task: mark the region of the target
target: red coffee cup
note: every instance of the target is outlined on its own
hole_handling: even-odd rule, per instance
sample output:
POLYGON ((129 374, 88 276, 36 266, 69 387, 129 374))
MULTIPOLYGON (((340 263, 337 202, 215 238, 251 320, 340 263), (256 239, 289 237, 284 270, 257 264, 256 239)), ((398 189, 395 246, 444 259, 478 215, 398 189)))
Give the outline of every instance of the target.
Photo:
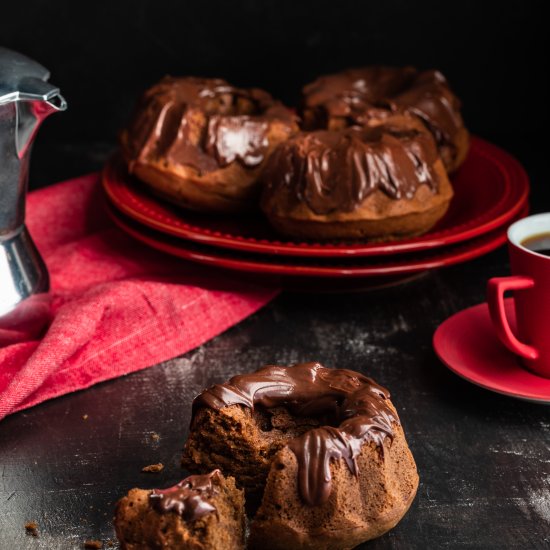
POLYGON ((550 212, 528 217, 518 221, 510 226, 507 233, 512 276, 492 278, 488 281, 487 292, 487 299, 492 320, 498 336, 505 346, 520 357, 525 367, 536 374, 550 379, 550 212), (517 324, 517 336, 511 329, 504 309, 504 295, 506 291, 514 291, 514 296, 517 324))

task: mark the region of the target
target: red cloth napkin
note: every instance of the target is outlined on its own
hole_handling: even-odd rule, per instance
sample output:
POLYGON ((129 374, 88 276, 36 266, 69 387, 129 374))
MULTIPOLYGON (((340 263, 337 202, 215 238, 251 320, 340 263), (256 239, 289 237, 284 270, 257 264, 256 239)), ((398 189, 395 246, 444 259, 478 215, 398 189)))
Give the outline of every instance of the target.
POLYGON ((51 291, 33 310, 33 316, 0 329, 0 391, 0 418, 48 399, 150 366, 186 352, 212 338, 256 311, 276 295, 277 290, 240 282, 229 273, 205 268, 164 255, 136 242, 119 230, 107 217, 98 176, 94 174, 65 182, 31 193, 27 203, 27 225, 49 268, 51 280, 51 291))

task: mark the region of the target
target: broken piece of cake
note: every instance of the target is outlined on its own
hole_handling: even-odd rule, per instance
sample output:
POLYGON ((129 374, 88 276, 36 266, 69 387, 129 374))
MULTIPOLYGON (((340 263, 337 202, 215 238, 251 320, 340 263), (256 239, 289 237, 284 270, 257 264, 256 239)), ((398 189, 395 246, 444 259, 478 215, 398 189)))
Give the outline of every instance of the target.
POLYGON ((223 476, 219 469, 204 475, 193 475, 186 478, 171 488, 147 490, 134 488, 117 503, 114 521, 116 532, 123 550, 154 550, 158 549, 185 550, 240 550, 244 548, 245 523, 244 500, 243 491, 236 487, 234 478, 223 476))

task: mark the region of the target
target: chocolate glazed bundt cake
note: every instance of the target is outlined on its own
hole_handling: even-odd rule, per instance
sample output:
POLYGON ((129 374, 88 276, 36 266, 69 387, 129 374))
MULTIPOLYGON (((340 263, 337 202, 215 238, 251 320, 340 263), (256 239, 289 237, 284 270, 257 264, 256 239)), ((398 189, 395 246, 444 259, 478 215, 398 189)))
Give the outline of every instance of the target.
POLYGON ((117 503, 114 521, 116 531, 122 550, 240 550, 244 549, 245 520, 243 491, 236 488, 234 478, 225 478, 218 469, 207 474, 190 476, 171 488, 162 490, 158 489, 149 490, 133 489, 117 503))
POLYGON ((445 77, 439 72, 433 70, 420 72, 412 67, 401 68, 375 66, 348 70, 335 74, 323 76, 303 88, 302 113, 306 129, 339 129, 353 125, 376 125, 389 116, 396 114, 408 114, 418 118, 434 136, 441 156, 446 168, 450 172, 455 171, 465 158, 468 150, 469 138, 460 113, 460 101, 452 92, 445 77))
POLYGON ((181 78, 166 77, 144 94, 129 125, 121 134, 121 148, 130 173, 135 175, 158 194, 177 204, 191 209, 205 211, 231 212, 247 210, 256 203, 258 192, 257 179, 263 165, 275 146, 289 137, 299 129, 294 114, 261 89, 237 89, 221 79, 181 78))
POLYGON ((206 471, 216 466, 233 477, 250 493, 263 492, 262 502, 252 522, 249 547, 266 549, 350 549, 365 541, 381 535, 396 525, 412 504, 418 485, 418 474, 396 412, 387 391, 362 374, 348 370, 325 368, 316 362, 290 366, 266 366, 253 373, 233 377, 229 382, 211 387, 195 398, 190 436, 185 446, 183 462, 191 470, 206 471))
POLYGON ((454 194, 432 136, 417 119, 402 115, 390 117, 374 127, 353 127, 341 130, 323 130, 300 133, 278 146, 267 163, 262 176, 264 184, 261 207, 267 217, 276 230, 291 237, 320 240, 365 238, 374 240, 410 237, 426 233, 445 213, 454 194))

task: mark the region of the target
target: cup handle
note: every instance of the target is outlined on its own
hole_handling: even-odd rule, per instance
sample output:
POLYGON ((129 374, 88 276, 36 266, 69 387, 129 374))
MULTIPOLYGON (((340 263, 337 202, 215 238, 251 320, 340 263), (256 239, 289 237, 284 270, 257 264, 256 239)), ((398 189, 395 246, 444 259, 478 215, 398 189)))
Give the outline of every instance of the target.
POLYGON ((504 304, 504 292, 511 290, 520 290, 534 287, 534 280, 529 277, 523 276, 509 276, 507 277, 496 277, 489 280, 487 286, 487 298, 490 314, 498 337, 505 346, 514 353, 524 358, 534 360, 538 358, 539 354, 538 350, 533 347, 519 341, 511 330, 506 314, 504 304))

